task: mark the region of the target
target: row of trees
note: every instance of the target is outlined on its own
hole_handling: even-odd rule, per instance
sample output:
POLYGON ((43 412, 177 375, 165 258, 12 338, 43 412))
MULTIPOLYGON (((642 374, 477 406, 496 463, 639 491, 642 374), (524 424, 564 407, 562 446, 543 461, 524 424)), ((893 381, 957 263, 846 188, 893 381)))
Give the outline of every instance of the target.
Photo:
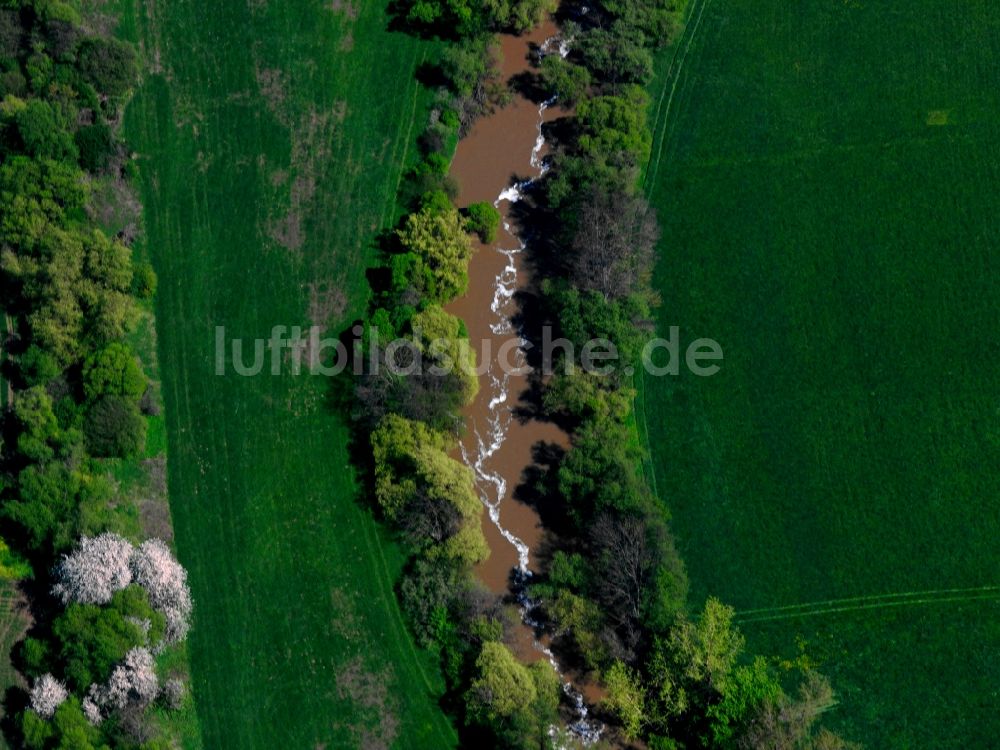
POLYGON ((0 300, 18 325, 2 377, 14 385, 13 405, 0 421, 0 521, 4 538, 25 563, 5 567, 31 576, 33 629, 15 651, 15 664, 32 681, 30 696, 7 695, 8 714, 16 717, 12 745, 29 748, 161 748, 173 740, 156 732, 149 713, 184 701, 183 685, 157 669, 158 655, 185 639, 192 608, 184 572, 162 541, 132 545, 142 537, 133 507, 118 496, 103 458, 136 460, 145 453, 147 414, 158 408, 143 369, 125 339, 137 320, 139 303, 155 293, 155 276, 148 264, 135 262, 129 244, 136 226, 115 226, 115 237, 97 224, 97 207, 109 185, 118 189, 132 170, 115 129, 128 96, 138 79, 137 57, 131 45, 90 33, 73 5, 55 0, 0 2, 0 257, 0 300))
MULTIPOLYGON (((448 302, 467 291, 473 234, 485 243, 494 242, 500 221, 499 211, 486 202, 458 210, 453 203, 458 188, 447 174, 454 146, 475 120, 510 97, 500 77, 496 29, 529 29, 553 4, 548 0, 416 0, 397 9, 409 30, 447 40, 431 82, 438 90, 427 127, 419 139, 422 159, 410 172, 402 197, 408 210, 384 240, 382 262, 369 274, 374 292, 362 336, 367 352, 376 331, 380 342, 407 338, 424 358, 424 367, 402 376, 383 366, 366 368, 354 381, 352 413, 369 471, 371 494, 383 519, 395 529, 410 556, 398 589, 401 606, 420 645, 437 651, 447 681, 446 705, 456 718, 470 747, 548 747, 548 728, 556 721, 561 692, 558 676, 545 661, 529 668, 519 663, 503 641, 517 619, 516 611, 502 604, 478 582, 471 569, 489 553, 481 528, 482 505, 476 494, 472 470, 452 456, 462 423, 460 410, 473 399, 478 388, 474 356, 462 321, 443 309, 448 302), (447 374, 430 371, 429 364, 453 364, 447 374)), ((393 356, 398 370, 406 367, 412 351, 379 349, 380 366, 393 356)))
MULTIPOLYGON (((815 673, 805 673, 795 697, 782 690, 782 678, 765 660, 746 657, 731 609, 712 599, 694 616, 687 611, 687 577, 670 533, 665 503, 653 494, 641 470, 644 456, 633 428, 631 377, 620 370, 604 376, 583 372, 564 358, 543 388, 543 411, 571 431, 571 449, 535 479, 544 514, 559 534, 544 577, 531 588, 543 605, 562 654, 600 678, 608 691, 603 706, 627 739, 642 739, 650 748, 843 748, 847 743, 815 726, 817 717, 834 703, 828 683, 815 673)), ((659 236, 655 213, 636 186, 651 145, 645 86, 651 80, 655 47, 668 43, 683 20, 684 0, 601 0, 562 27, 573 48, 567 58, 548 57, 540 63, 539 80, 549 93, 576 107, 574 116, 561 122, 559 147, 536 195, 535 217, 548 240, 532 247, 547 279, 542 285, 541 314, 579 351, 587 340, 607 338, 638 371, 639 351, 651 333, 651 310, 659 301, 649 282, 659 236)))

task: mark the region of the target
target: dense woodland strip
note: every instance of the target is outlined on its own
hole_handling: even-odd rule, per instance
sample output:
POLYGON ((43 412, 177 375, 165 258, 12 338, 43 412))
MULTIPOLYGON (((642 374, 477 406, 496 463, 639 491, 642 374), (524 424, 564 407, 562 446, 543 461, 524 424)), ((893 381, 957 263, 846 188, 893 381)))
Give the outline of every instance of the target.
POLYGON ((39 750, 51 748, 169 748, 181 741, 175 711, 194 716, 185 685, 178 677, 185 672, 183 647, 192 608, 185 572, 160 539, 146 540, 136 502, 114 472, 142 471, 149 418, 160 414, 159 398, 130 342, 142 338, 152 351, 151 303, 157 280, 148 262, 135 260, 132 248, 141 238, 140 208, 128 183, 133 167, 117 133, 123 110, 140 71, 134 48, 109 36, 114 23, 106 16, 82 16, 77 5, 49 0, 4 0, 0 5, 0 291, 3 310, 14 322, 1 377, 13 386, 13 404, 3 413, 0 469, 0 521, 5 545, 2 575, 20 581, 30 597, 33 625, 14 655, 14 664, 27 679, 29 692, 14 688, 6 693, 4 732, 14 746, 39 750))
MULTIPOLYGON (((688 610, 686 573, 670 536, 668 498, 656 498, 641 470, 645 456, 634 425, 632 377, 651 331, 651 310, 661 303, 649 282, 660 238, 656 218, 637 185, 651 147, 647 86, 653 76, 653 52, 673 41, 684 24, 685 0, 605 0, 592 3, 563 2, 557 17, 571 53, 541 58, 535 75, 516 82, 540 100, 553 96, 574 110, 549 128, 558 145, 545 178, 534 186, 521 220, 530 241, 531 259, 544 283, 523 301, 522 329, 531 337, 546 323, 580 350, 588 340, 608 339, 634 370, 601 376, 583 371, 567 358, 556 361, 556 375, 539 385, 541 412, 570 431, 572 447, 538 446, 540 464, 528 490, 556 544, 543 575, 531 585, 531 596, 541 601, 560 656, 601 682, 607 692, 600 711, 614 727, 608 741, 642 740, 649 748, 846 748, 850 745, 815 723, 835 702, 830 686, 819 674, 798 666, 777 671, 766 659, 746 654, 730 608, 711 598, 699 613, 688 610)), ((374 295, 365 336, 410 338, 421 350, 435 337, 444 336, 458 368, 449 377, 364 375, 357 384, 353 411, 362 435, 371 434, 373 497, 414 553, 398 592, 418 641, 439 651, 450 690, 446 699, 472 747, 545 748, 554 742, 547 729, 558 715, 559 683, 545 662, 527 668, 517 662, 502 639, 517 618, 478 585, 470 568, 486 554, 470 471, 447 455, 460 425, 458 410, 474 396, 475 381, 461 323, 440 308, 465 289, 471 230, 490 238, 498 218, 490 205, 472 206, 463 217, 450 202, 457 194, 447 175, 448 153, 476 118, 506 101, 506 82, 497 79, 495 32, 524 32, 556 7, 544 1, 413 0, 395 7, 397 23, 410 31, 451 41, 436 72, 439 98, 421 142, 425 156, 408 180, 410 210, 384 244, 384 263, 371 274, 374 295)))

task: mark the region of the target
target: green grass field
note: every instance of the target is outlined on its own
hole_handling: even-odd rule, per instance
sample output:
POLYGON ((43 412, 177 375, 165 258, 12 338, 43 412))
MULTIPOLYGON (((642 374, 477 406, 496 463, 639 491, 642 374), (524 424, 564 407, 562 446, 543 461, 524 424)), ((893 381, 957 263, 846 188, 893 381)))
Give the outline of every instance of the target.
POLYGON ((319 378, 214 376, 215 326, 225 325, 229 337, 266 337, 274 325, 342 324, 362 310, 373 236, 392 218, 400 175, 428 107, 414 79, 415 68, 434 48, 387 31, 383 4, 351 2, 269 3, 265 0, 206 4, 183 0, 173 3, 139 3, 125 7, 123 33, 139 41, 152 73, 129 108, 125 130, 139 158, 149 248, 159 275, 157 326, 168 432, 170 497, 179 557, 189 570, 197 611, 188 649, 205 748, 247 748, 452 747, 456 738, 436 699, 443 686, 432 656, 414 649, 391 591, 402 557, 359 504, 346 450, 347 431, 328 407, 329 383, 319 378))
POLYGON ((654 90, 655 145, 645 182, 665 230, 655 282, 663 298, 659 326, 681 325, 685 343, 697 336, 715 337, 726 352, 722 372, 714 377, 646 378, 640 403, 659 493, 673 510, 674 528, 691 574, 695 604, 711 593, 736 606, 752 650, 791 659, 803 653, 832 679, 842 701, 829 723, 872 748, 993 748, 1000 724, 1000 371, 997 185, 1000 179, 1000 17, 986 0, 881 3, 863 1, 695 0, 683 40, 663 56, 654 90))

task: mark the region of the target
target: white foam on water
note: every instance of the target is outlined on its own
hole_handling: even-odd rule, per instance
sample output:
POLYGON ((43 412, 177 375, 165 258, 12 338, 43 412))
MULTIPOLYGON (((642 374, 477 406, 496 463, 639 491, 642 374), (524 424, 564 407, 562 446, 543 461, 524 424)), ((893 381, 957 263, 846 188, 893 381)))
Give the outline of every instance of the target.
MULTIPOLYGON (((502 525, 500 517, 500 509, 508 488, 506 479, 497 471, 490 468, 490 460, 505 443, 513 414, 509 401, 510 372, 495 372, 495 361, 490 361, 487 370, 490 397, 485 425, 472 424, 476 447, 471 453, 463 442, 461 449, 464 462, 473 469, 477 493, 486 508, 491 521, 501 534, 516 549, 518 562, 515 574, 515 591, 523 622, 536 631, 541 625, 535 614, 538 605, 527 596, 527 586, 533 574, 529 568, 530 549, 526 543, 502 525)), ((518 238, 520 246, 515 249, 493 248, 507 258, 507 264, 497 276, 490 308, 496 319, 489 326, 495 335, 515 331, 511 318, 515 311, 513 302, 518 286, 517 256, 525 250, 525 243, 518 238)), ((575 718, 568 726, 569 731, 584 745, 591 745, 600 739, 604 725, 589 718, 589 709, 583 697, 565 677, 551 650, 536 640, 533 645, 545 656, 562 681, 562 690, 574 707, 575 718)), ((545 110, 555 102, 555 97, 540 104, 538 112, 537 135, 529 162, 537 173, 536 177, 506 187, 493 203, 496 208, 505 201, 512 204, 522 200, 534 181, 549 169, 541 154, 546 143, 543 131, 545 110)), ((542 54, 549 54, 553 44, 558 43, 558 53, 565 58, 569 50, 569 41, 552 36, 541 45, 542 54)), ((521 365, 524 361, 524 339, 516 354, 521 365)), ((509 222, 505 220, 502 227, 511 235, 516 237, 509 222)), ((554 742, 560 729, 554 726, 548 730, 554 742)))

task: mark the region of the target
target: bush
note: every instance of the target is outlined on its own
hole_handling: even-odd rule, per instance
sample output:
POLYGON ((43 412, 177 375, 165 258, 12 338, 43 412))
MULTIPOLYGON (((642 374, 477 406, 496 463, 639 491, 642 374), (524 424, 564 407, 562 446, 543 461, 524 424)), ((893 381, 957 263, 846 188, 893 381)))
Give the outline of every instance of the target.
POLYGON ((112 157, 116 152, 116 146, 113 133, 107 124, 101 122, 80 128, 75 135, 75 140, 79 155, 79 162, 82 168, 92 173, 102 172, 108 165, 112 157))
POLYGON ((465 210, 468 231, 478 234, 483 244, 489 244, 495 241, 501 218, 500 212, 492 205, 486 202, 472 203, 465 210))
POLYGON ((509 31, 520 34, 528 31, 538 24, 547 13, 551 13, 555 11, 557 4, 556 0, 485 0, 483 6, 491 27, 501 31, 509 31))
POLYGON ((115 342, 88 357, 84 367, 84 393, 88 400, 94 401, 104 396, 118 396, 127 397, 131 400, 138 400, 146 390, 147 382, 145 375, 138 363, 135 355, 126 344, 115 342))
POLYGON ((49 159, 57 161, 74 161, 77 157, 77 149, 69 129, 67 118, 62 109, 41 100, 33 99, 17 109, 14 119, 25 152, 39 159, 49 159))
POLYGON ((92 455, 100 457, 112 457, 131 458, 139 456, 145 447, 146 431, 146 423, 134 401, 121 396, 105 396, 95 403, 89 413, 85 429, 87 447, 92 455))
POLYGON ((543 58, 541 65, 541 76, 544 87, 552 95, 556 96, 560 104, 569 108, 586 95, 591 83, 590 73, 587 68, 572 63, 557 55, 548 55, 543 58))
POLYGON ((158 285, 158 278, 151 264, 147 262, 140 262, 134 266, 133 273, 133 293, 138 297, 142 299, 151 299, 155 296, 158 285))
POLYGON ((139 73, 136 54, 132 46, 115 39, 90 38, 80 45, 77 64, 79 69, 87 81, 99 92, 113 98, 122 97, 137 83, 139 73))

